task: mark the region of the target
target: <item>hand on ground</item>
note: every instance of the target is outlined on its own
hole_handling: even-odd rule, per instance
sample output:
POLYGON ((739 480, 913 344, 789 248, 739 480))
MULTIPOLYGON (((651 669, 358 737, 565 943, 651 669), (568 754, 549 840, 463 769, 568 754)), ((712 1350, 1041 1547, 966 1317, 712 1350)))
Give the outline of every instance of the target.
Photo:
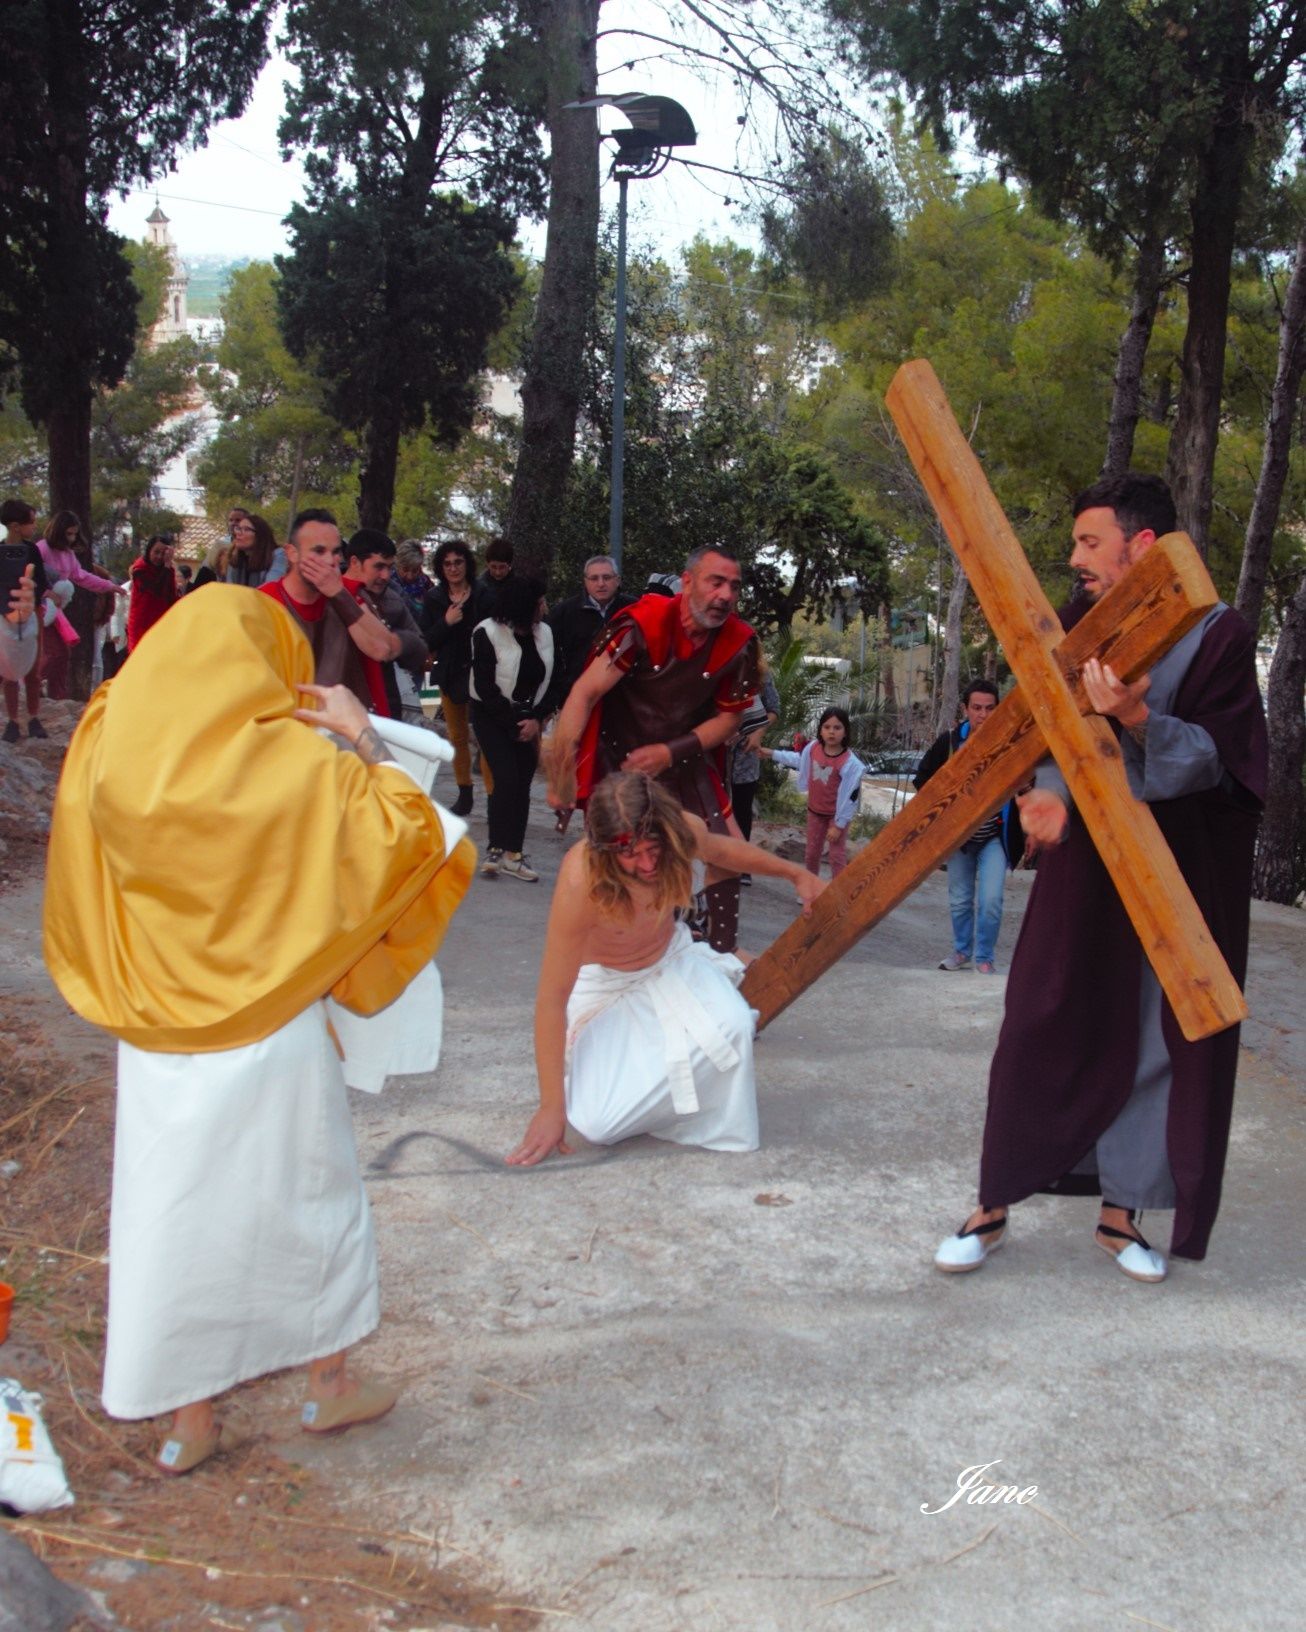
POLYGON ((541 1108, 533 1117, 522 1141, 505 1159, 509 1165, 536 1165, 556 1150, 561 1155, 572 1155, 572 1148, 565 1142, 566 1122, 564 1113, 541 1108))

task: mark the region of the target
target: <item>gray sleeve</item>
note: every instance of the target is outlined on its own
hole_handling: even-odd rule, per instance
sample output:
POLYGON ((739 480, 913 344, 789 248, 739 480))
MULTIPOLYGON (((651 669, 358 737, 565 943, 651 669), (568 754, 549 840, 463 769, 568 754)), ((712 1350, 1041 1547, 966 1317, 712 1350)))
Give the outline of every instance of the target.
MULTIPOLYGON (((1141 745, 1128 731, 1121 734, 1122 756, 1132 796, 1148 802, 1165 800, 1217 787, 1224 772, 1210 734, 1200 726, 1169 715, 1153 713, 1148 716, 1141 745)), ((1049 757, 1038 764, 1035 778, 1036 786, 1056 793, 1069 808, 1073 802, 1065 780, 1056 762, 1049 757)))
POLYGON ((1055 760, 1049 756, 1039 762, 1035 772, 1034 783, 1040 789, 1055 793, 1069 810, 1073 803, 1064 777, 1055 760))
POLYGON ((1220 784, 1223 772, 1216 745, 1208 732, 1201 726, 1174 716, 1152 712, 1145 722, 1142 743, 1126 731, 1122 737, 1122 749, 1131 790, 1138 797, 1148 802, 1166 800, 1207 790, 1220 784))

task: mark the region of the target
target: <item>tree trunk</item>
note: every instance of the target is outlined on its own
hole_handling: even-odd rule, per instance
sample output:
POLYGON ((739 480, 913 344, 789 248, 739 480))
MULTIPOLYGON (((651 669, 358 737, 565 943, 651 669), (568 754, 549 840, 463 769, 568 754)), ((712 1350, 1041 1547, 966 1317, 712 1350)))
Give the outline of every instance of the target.
POLYGON ((1136 263, 1130 317, 1118 349, 1105 457, 1100 473, 1101 479, 1127 473, 1131 463, 1135 433, 1141 410, 1142 374, 1161 294, 1165 261, 1166 233, 1154 222, 1140 246, 1136 263))
POLYGON ((365 439, 364 458, 359 477, 358 521, 360 526, 387 533, 394 502, 397 465, 401 435, 398 412, 377 413, 368 425, 365 439))
POLYGON ((593 312, 599 208, 598 126, 594 112, 565 108, 565 103, 592 96, 596 85, 596 39, 599 0, 543 0, 541 15, 547 74, 547 121, 551 137, 550 188, 545 256, 529 355, 522 385, 522 442, 512 484, 506 530, 520 567, 546 578, 571 465, 581 399, 584 346, 593 312))
MULTIPOLYGON (((1210 145, 1200 161, 1191 213, 1192 258, 1188 284, 1188 321, 1181 361, 1181 385, 1166 471, 1175 498, 1179 523, 1205 555, 1212 504, 1213 472, 1221 406, 1232 262, 1244 176, 1254 132, 1243 105, 1250 74, 1247 60, 1248 27, 1226 25, 1235 42, 1227 67, 1228 90, 1213 129, 1210 145)), ((1237 0, 1230 10, 1245 14, 1247 0, 1237 0)))
POLYGON ((1281 315, 1277 369, 1266 426, 1262 464, 1253 507, 1247 529, 1235 605, 1254 630, 1259 630, 1271 552, 1286 481, 1299 393, 1306 362, 1306 224, 1303 224, 1281 315))
MULTIPOLYGON (((98 362, 95 317, 85 295, 83 270, 91 256, 91 224, 88 213, 89 97, 81 7, 74 0, 56 0, 45 12, 50 36, 50 139, 55 158, 41 271, 49 311, 57 316, 52 328, 50 352, 44 362, 52 386, 44 418, 48 441, 51 512, 68 508, 78 516, 88 537, 91 523, 91 382, 98 362)), ((73 698, 89 697, 93 641, 93 600, 79 592, 67 613, 81 639, 70 653, 69 690, 73 698)))
POLYGON ((897 704, 894 669, 894 649, 892 643, 892 609, 886 604, 882 604, 879 610, 879 615, 884 634, 881 662, 886 711, 896 710, 897 704))
POLYGON ((960 666, 962 639, 962 618, 968 590, 968 579, 960 562, 953 556, 953 579, 948 602, 945 625, 944 665, 935 718, 935 731, 940 732, 951 727, 957 719, 960 694, 960 666))
POLYGON ((1288 607, 1271 668, 1268 689, 1269 778, 1265 811, 1253 871, 1253 892, 1258 899, 1293 904, 1306 886, 1306 800, 1303 795, 1303 765, 1306 754, 1306 711, 1303 699, 1306 692, 1306 574, 1288 607))

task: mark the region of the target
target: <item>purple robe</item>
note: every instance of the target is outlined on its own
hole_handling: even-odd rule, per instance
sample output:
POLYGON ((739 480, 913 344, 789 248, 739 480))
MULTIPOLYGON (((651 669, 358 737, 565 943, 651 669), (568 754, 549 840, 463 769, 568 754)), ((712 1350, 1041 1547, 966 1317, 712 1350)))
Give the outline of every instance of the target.
MULTIPOLYGON (((1098 1194, 1096 1176, 1072 1173, 1128 1102, 1135 1082, 1142 950, 1122 903, 1078 813, 1072 808, 1067 842, 1043 854, 1011 965, 1004 1019, 991 1069, 979 1191, 983 1207, 1009 1206, 1036 1192, 1098 1194)), ((1208 731, 1226 773, 1218 787, 1149 805, 1218 946, 1241 986, 1246 972, 1252 859, 1267 775, 1266 728, 1255 675, 1255 638, 1239 615, 1228 609, 1210 623, 1177 693, 1171 713, 1208 731)), ((1196 1042, 1184 1040, 1168 1002, 1162 1002, 1162 1028, 1173 1071, 1165 1138, 1177 1196, 1171 1250, 1175 1256, 1202 1259, 1218 1209, 1231 1115, 1240 1028, 1196 1042)))

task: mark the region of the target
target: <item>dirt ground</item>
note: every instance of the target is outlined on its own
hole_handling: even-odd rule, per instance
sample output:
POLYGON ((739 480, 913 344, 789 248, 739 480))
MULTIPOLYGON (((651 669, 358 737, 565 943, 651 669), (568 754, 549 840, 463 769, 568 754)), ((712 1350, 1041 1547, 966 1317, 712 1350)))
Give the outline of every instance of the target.
MULTIPOLYGON (((529 992, 558 844, 540 811, 532 838, 546 882, 536 891, 478 881, 444 955, 449 1025, 438 1096, 416 1079, 355 1111, 384 1263, 380 1375, 407 1375, 405 1406, 365 1444, 307 1442, 297 1431, 298 1377, 261 1378, 224 1401, 225 1455, 176 1485, 151 1469, 157 1427, 112 1422, 99 1408, 113 1104, 111 1043, 68 1014, 40 965, 41 834, 5 817, 0 799, 0 1275, 18 1288, 15 1322, 0 1368, 44 1394, 46 1419, 77 1496, 75 1507, 9 1525, 65 1580, 90 1591, 122 1627, 186 1632, 213 1627, 289 1632, 543 1626, 557 1619, 622 1632, 709 1626, 761 1629, 873 1624, 860 1594, 883 1586, 913 1597, 874 1616, 884 1628, 1125 1625, 1084 1603, 1053 1609, 1088 1573, 1099 1598, 1141 1571, 1114 1529, 1101 1532, 1090 1570, 1052 1518, 1035 1548, 1014 1530, 949 1550, 975 1572, 953 1586, 942 1568, 912 1570, 916 1491, 919 1467, 953 1472, 939 1426, 953 1381, 982 1359, 993 1329, 1002 1333, 987 1442, 1038 1467, 1062 1441, 1069 1392, 1091 1379, 1103 1333, 1130 1367, 1131 1389, 1202 1360, 1210 1330, 1248 1333, 1296 1305, 1265 1238, 1289 1239, 1306 1051, 1301 1015, 1302 914, 1255 906, 1239 1167, 1222 1255, 1182 1299, 1122 1318, 1127 1283, 1066 1265, 1051 1209, 1031 1204, 1020 1264, 959 1290, 927 1267, 942 1197, 962 1198, 964 1175, 939 1132, 946 1095, 970 1162, 1000 988, 935 974, 931 954, 946 920, 939 879, 896 916, 896 938, 862 943, 827 1002, 768 1032, 766 1149, 741 1161, 756 1184, 707 1171, 697 1153, 595 1152, 524 1175, 498 1160, 529 1108, 529 992), (885 1081, 872 1134, 838 1097, 810 1094, 802 1034, 810 1025, 850 1083, 871 1044, 885 1081), (888 1216, 902 1242, 892 1261, 871 1258, 856 1223, 888 1216), (960 1060, 956 1081, 916 1049, 928 997, 932 1027, 960 1060), (1020 1371, 1025 1345, 1062 1352, 1058 1379, 1020 1371), (576 1426, 607 1415, 612 1433, 586 1445, 576 1426), (812 1530, 818 1522, 860 1551, 846 1559, 812 1530), (703 1241, 718 1243, 718 1278, 704 1280, 703 1241), (680 1364, 701 1338, 707 1360, 680 1364)), ((1135 1551, 1184 1510, 1156 1468, 1197 1448, 1226 1476, 1230 1456, 1218 1433, 1249 1415, 1218 1355, 1195 1398, 1221 1401, 1209 1424, 1189 1410, 1183 1435, 1159 1459, 1144 1420, 1118 1442, 1087 1394, 1072 1437, 1102 1459, 1135 1551)), ((1187 1629, 1301 1624, 1263 1614, 1194 1618, 1159 1602, 1152 1557, 1128 1620, 1187 1629)), ((1175 1572, 1178 1601, 1218 1534, 1226 1572, 1240 1517, 1211 1508, 1175 1572)), ((772 934, 787 903, 754 889, 747 920, 772 934)), ((1246 1445, 1263 1444, 1267 1487, 1287 1481, 1259 1424, 1246 1445)), ((52 744, 24 749, 56 769, 69 722, 56 721, 52 744)), ((1106 1522, 1089 1501, 1077 1532, 1106 1522)))
MULTIPOLYGON (((227 1455, 185 1480, 185 1496, 152 1468, 158 1425, 114 1422, 98 1405, 106 1302, 106 1254, 114 1109, 112 1040, 74 1019, 52 989, 39 958, 39 922, 45 834, 10 808, 0 807, 0 903, 7 925, 0 965, 0 1276, 17 1290, 10 1338, 0 1349, 0 1372, 42 1395, 45 1421, 77 1498, 74 1506, 37 1517, 5 1520, 61 1579, 82 1588, 121 1626, 146 1632, 192 1632, 211 1627, 286 1632, 357 1632, 361 1629, 461 1627, 525 1629, 539 1617, 512 1602, 478 1560, 446 1538, 447 1516, 436 1503, 397 1528, 392 1518, 350 1508, 349 1495, 298 1462, 298 1379, 289 1375, 236 1391, 223 1410, 227 1455), (251 1399, 257 1388, 259 1430, 251 1426, 251 1399)), ((70 705, 48 708, 49 743, 21 745, 27 765, 56 773, 75 717, 70 705)))

